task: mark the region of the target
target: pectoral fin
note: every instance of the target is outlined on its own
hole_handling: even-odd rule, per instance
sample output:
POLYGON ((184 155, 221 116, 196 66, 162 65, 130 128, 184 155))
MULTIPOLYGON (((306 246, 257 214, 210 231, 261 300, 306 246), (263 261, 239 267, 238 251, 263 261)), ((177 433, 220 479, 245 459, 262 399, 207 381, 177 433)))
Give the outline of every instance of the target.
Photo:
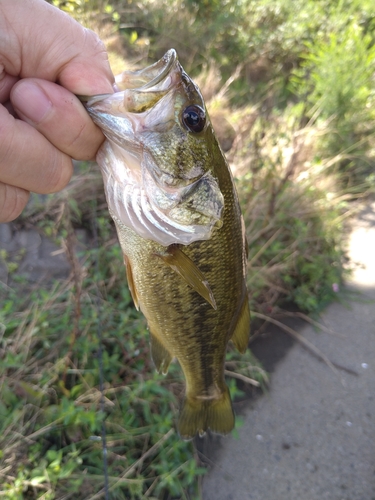
POLYGON ((165 375, 168 371, 168 368, 172 359, 172 357, 168 351, 164 346, 157 338, 157 337, 150 332, 151 352, 151 356, 154 363, 157 371, 165 375))
POLYGON ((165 254, 158 254, 159 257, 176 272, 187 282, 189 286, 195 290, 200 295, 216 310, 217 308, 214 296, 209 284, 204 275, 189 257, 179 248, 175 246, 170 246, 165 254))
POLYGON ((128 258, 125 254, 123 254, 125 267, 126 267, 126 271, 128 286, 134 303, 137 310, 139 310, 139 301, 138 296, 135 285, 134 283, 132 270, 130 262, 128 258))
POLYGON ((248 299, 246 292, 244 298, 238 318, 236 326, 232 335, 231 339, 236 348, 240 353, 244 353, 246 350, 248 345, 250 332, 250 313, 248 299))

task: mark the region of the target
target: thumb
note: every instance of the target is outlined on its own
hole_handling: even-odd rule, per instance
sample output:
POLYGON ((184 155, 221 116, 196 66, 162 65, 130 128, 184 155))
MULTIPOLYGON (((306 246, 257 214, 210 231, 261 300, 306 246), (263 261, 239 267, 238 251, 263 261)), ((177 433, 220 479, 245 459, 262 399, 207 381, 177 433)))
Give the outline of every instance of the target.
POLYGON ((69 181, 72 171, 71 158, 60 151, 33 127, 21 120, 14 118, 5 107, 0 105, 0 182, 26 190, 41 193, 49 193, 61 190, 69 181))
POLYGON ((19 117, 34 127, 60 151, 78 160, 88 160, 93 159, 104 138, 98 127, 94 124, 78 98, 66 89, 54 83, 38 79, 29 78, 19 81, 13 88, 11 94, 11 102, 19 117))

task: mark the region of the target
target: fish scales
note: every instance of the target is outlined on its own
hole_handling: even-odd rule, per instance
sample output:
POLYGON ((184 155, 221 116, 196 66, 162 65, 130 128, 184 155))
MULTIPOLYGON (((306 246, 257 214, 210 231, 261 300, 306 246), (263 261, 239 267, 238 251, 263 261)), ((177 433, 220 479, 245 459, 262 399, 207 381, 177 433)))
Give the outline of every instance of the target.
MULTIPOLYGON (((191 386, 194 392, 203 393, 205 388, 201 380, 189 379, 189 374, 197 372, 186 366, 185 357, 189 358, 186 348, 192 353, 201 352, 205 359, 192 360, 195 368, 199 362, 200 366, 198 371, 201 379, 210 377, 210 373, 215 370, 215 377, 223 388, 222 360, 225 354, 226 344, 223 340, 223 335, 229 341, 231 322, 240 297, 244 296, 243 281, 243 262, 234 256, 232 249, 234 244, 241 248, 243 244, 241 230, 233 213, 229 209, 224 212, 224 221, 223 228, 214 234, 211 240, 193 243, 183 249, 193 262, 199 262, 199 268, 204 274, 212 290, 217 306, 217 311, 182 280, 176 278, 175 272, 156 255, 164 253, 165 248, 150 241, 144 242, 131 230, 116 220, 121 244, 124 251, 130 261, 140 306, 148 320, 150 330, 161 342, 165 342, 168 350, 179 359, 188 382, 188 394, 191 386), (206 357, 211 357, 210 351, 217 353, 220 363, 215 364, 207 363, 206 357), (228 296, 228 290, 235 292, 228 296)), ((228 199, 227 207, 235 205, 229 201, 234 192, 224 190, 224 198, 228 199)))
MULTIPOLYGON (((129 109, 122 112, 130 120, 143 119, 143 128, 133 123, 132 128, 142 130, 131 137, 114 136, 108 104, 88 105, 88 111, 108 138, 98 156, 98 162, 102 168, 110 214, 115 222, 126 265, 129 286, 135 303, 146 317, 151 339, 151 353, 157 369, 165 374, 173 357, 178 359, 186 380, 186 393, 178 424, 179 432, 183 438, 191 438, 197 433, 202 434, 209 429, 224 434, 234 427, 234 417, 229 394, 224 377, 224 367, 227 344, 230 338, 241 352, 246 349, 250 327, 250 319, 245 278, 246 258, 243 224, 237 195, 230 171, 213 131, 199 91, 179 65, 174 52, 169 51, 163 59, 151 67, 150 74, 154 84, 147 83, 147 70, 142 70, 141 74, 147 90, 155 88, 161 95, 166 90, 169 104, 173 103, 172 110, 160 117, 150 116, 156 106, 166 98, 162 96, 156 104, 153 96, 148 116, 129 115, 129 109), (119 165, 112 149, 111 142, 122 146, 135 156, 141 151, 140 170, 134 178, 142 178, 145 186, 135 187, 133 199, 121 198, 122 191, 113 179, 122 176, 115 168, 131 168, 126 151, 119 165), (112 182, 115 186, 111 191, 108 187, 112 182), (131 149, 132 140, 138 143, 131 149), (160 68, 159 76, 155 68, 160 68)), ((140 77, 126 72, 124 78, 125 83, 140 77)), ((142 111, 147 100, 141 87, 142 111)), ((128 122, 124 130, 129 134, 128 122)))

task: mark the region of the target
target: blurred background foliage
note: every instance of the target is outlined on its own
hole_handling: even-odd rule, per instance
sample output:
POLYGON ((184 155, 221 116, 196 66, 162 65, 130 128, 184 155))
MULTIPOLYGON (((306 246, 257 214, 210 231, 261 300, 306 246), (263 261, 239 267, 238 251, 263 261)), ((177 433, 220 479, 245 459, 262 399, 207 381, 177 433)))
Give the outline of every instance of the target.
MULTIPOLYGON (((349 227, 347 222, 361 200, 374 191, 374 125, 375 5, 373 0, 82 0, 72 1, 54 0, 50 2, 98 33, 105 42, 114 73, 144 66, 160 58, 166 50, 174 46, 184 67, 196 80, 202 89, 217 135, 233 170, 244 214, 249 245, 248 281, 251 306, 254 316, 280 317, 283 309, 294 303, 305 314, 316 315, 330 301, 335 299, 349 267, 345 257, 345 236, 349 227)), ((150 361, 145 321, 133 306, 125 279, 121 255, 106 208, 99 171, 94 164, 79 164, 70 186, 63 192, 39 203, 36 198, 15 227, 33 227, 65 248, 73 270, 67 282, 32 285, 16 272, 23 255, 0 255, 9 272, 9 283, 0 287, 1 308, 0 317, 0 493, 3 498, 84 499, 102 498, 103 478, 101 431, 103 423, 107 430, 110 495, 115 499, 198 499, 203 468, 193 444, 180 441, 173 428, 183 390, 179 367, 173 364, 167 377, 156 375, 150 361), (77 258, 75 250, 77 230, 83 228, 92 239, 94 225, 98 230, 98 246, 91 242, 77 258), (104 406, 100 402, 98 327, 103 334, 104 406)), ((265 386, 268 377, 249 351, 243 358, 230 350, 226 366, 232 397, 239 399, 254 386, 265 386)), ((265 327, 265 323, 254 325, 255 335, 265 327)))

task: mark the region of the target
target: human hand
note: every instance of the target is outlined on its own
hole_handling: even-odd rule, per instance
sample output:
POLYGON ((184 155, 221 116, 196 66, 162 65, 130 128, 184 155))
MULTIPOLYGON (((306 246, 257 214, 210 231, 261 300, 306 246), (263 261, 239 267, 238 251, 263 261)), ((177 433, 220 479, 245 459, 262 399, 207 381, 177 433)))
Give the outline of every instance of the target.
POLYGON ((104 138, 101 132, 93 123, 75 94, 90 95, 113 92, 112 86, 114 82, 103 44, 93 32, 85 29, 66 14, 42 0, 0 0, 0 223, 10 221, 17 217, 26 205, 30 191, 44 194, 59 191, 68 183, 72 173, 71 157, 80 160, 93 159, 104 138))

